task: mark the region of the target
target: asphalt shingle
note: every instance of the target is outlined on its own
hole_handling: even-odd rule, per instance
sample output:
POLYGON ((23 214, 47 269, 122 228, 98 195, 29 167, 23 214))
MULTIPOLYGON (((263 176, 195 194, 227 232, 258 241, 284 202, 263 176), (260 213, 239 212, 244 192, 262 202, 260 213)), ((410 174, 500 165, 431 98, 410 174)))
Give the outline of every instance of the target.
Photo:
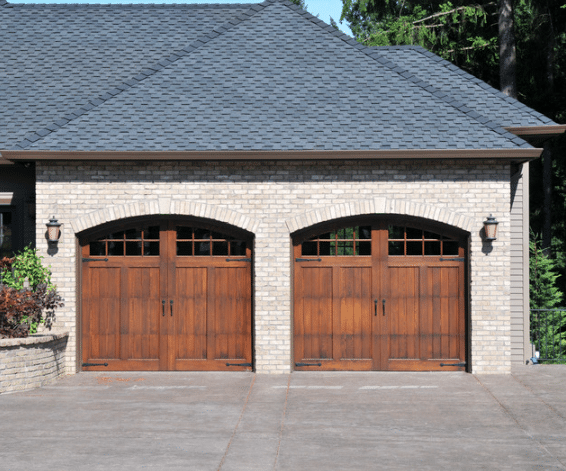
POLYGON ((493 90, 433 55, 417 48, 367 48, 284 0, 269 0, 257 5, 14 5, 0 9, 1 20, 8 25, 0 39, 8 41, 5 72, 0 71, 0 79, 7 83, 7 99, 0 98, 0 119, 9 124, 0 139, 0 147, 51 150, 176 150, 267 149, 297 150, 517 148, 529 145, 500 128, 512 109, 539 124, 543 121, 530 109, 522 110, 512 101, 496 98, 507 106, 506 112, 492 110, 493 90))

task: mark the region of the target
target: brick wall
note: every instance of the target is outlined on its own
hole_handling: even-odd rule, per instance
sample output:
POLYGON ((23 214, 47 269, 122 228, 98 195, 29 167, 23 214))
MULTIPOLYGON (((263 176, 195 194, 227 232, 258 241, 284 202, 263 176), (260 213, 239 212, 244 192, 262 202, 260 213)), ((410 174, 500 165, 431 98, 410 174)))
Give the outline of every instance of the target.
POLYGON ((68 333, 64 332, 49 334, 39 334, 21 339, 0 339, 0 393, 25 390, 39 387, 65 373, 65 355, 68 333))
POLYGON ((292 321, 291 314, 291 233, 315 223, 340 217, 362 214, 406 214, 448 223, 470 232, 470 340, 472 371, 479 373, 510 371, 510 199, 509 166, 498 162, 430 161, 398 162, 341 162, 329 161, 307 162, 169 162, 155 163, 133 162, 59 163, 37 162, 37 231, 39 251, 53 268, 53 279, 65 300, 65 307, 57 313, 57 325, 71 331, 67 351, 67 369, 74 372, 77 352, 76 327, 76 277, 77 233, 105 222, 131 216, 159 214, 182 214, 211 218, 249 230, 255 234, 254 257, 254 291, 255 363, 257 372, 282 373, 291 370, 292 321), (53 213, 63 223, 57 254, 48 255, 45 239, 45 224, 53 213), (483 220, 491 213, 500 221, 497 241, 492 244, 483 244, 480 234, 483 220))

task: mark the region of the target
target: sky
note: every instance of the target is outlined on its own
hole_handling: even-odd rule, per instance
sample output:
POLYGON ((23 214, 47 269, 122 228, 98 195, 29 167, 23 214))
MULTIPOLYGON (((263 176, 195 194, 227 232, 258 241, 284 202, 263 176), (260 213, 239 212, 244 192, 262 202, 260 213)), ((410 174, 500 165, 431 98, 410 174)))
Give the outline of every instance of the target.
MULTIPOLYGON (((11 3, 67 3, 116 4, 125 3, 129 4, 134 3, 185 3, 189 4, 200 3, 222 3, 226 4, 237 3, 259 3, 263 0, 181 0, 7 0, 11 3)), ((323 21, 330 24, 330 16, 335 20, 342 31, 351 36, 351 32, 345 21, 341 24, 339 23, 342 7, 342 0, 306 0, 307 10, 314 15, 319 17, 323 21)))

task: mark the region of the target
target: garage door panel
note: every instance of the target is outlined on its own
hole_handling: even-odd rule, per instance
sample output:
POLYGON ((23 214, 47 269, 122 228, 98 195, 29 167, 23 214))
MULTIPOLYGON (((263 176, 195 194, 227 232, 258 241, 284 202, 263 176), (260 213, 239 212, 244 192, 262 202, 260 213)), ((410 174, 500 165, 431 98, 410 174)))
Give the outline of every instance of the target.
POLYGON ((372 286, 371 267, 342 267, 335 269, 339 272, 338 281, 338 287, 339 295, 335 302, 339 303, 340 343, 340 358, 344 360, 361 359, 371 359, 372 355, 372 317, 373 313, 371 295, 372 286))
POLYGON ((428 271, 428 276, 431 281, 432 294, 427 298, 432 312, 432 323, 429 327, 433 334, 432 353, 429 358, 436 359, 450 359, 459 358, 462 353, 462 331, 464 318, 461 314, 460 286, 461 284, 459 267, 431 267, 428 271))
POLYGON ((122 301, 124 307, 121 337, 122 353, 120 357, 124 360, 158 360, 160 352, 160 317, 162 313, 160 290, 160 267, 149 267, 130 267, 122 269, 126 288, 122 301))
POLYGON ((110 268, 102 267, 91 267, 83 282, 83 310, 88 321, 83 326, 83 360, 89 362, 93 359, 120 359, 120 321, 121 299, 121 271, 119 267, 110 268))
POLYGON ((301 360, 318 359, 333 359, 333 267, 298 267, 298 275, 301 281, 302 294, 300 310, 298 308, 296 323, 301 341, 295 346, 300 348, 296 352, 301 360))
POLYGON ((249 341, 251 333, 251 296, 249 284, 249 265, 239 267, 220 267, 210 268, 210 278, 214 281, 210 291, 214 300, 213 307, 209 315, 213 331, 208 334, 213 345, 212 358, 216 360, 226 359, 239 360, 250 360, 249 355, 249 341))
POLYGON ((389 328, 389 359, 413 359, 420 358, 420 323, 419 314, 420 292, 420 278, 419 267, 391 267, 387 269, 389 292, 386 301, 386 316, 389 328))
MULTIPOLYGON (((207 311, 208 307, 207 292, 208 288, 207 267, 177 267, 175 274, 175 281, 176 285, 173 309, 174 314, 173 319, 174 325, 172 334, 175 340, 175 360, 205 360, 207 356, 207 311)), ((171 305, 167 305, 166 309, 170 316, 171 305)))

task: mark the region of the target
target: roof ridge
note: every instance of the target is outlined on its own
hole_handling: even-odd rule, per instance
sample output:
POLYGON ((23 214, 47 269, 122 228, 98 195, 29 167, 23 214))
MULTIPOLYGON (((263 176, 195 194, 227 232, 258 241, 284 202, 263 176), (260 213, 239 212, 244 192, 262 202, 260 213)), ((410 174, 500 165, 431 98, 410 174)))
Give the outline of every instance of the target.
POLYGON ((196 50, 211 40, 217 37, 250 18, 257 13, 278 0, 267 0, 258 4, 253 4, 247 11, 234 16, 234 18, 223 24, 215 27, 207 33, 197 38, 187 46, 164 57, 151 66, 143 69, 130 79, 123 82, 99 96, 87 99, 86 104, 80 106, 76 109, 62 116, 52 123, 27 135, 14 146, 25 149, 31 144, 60 129, 75 119, 85 114, 126 90, 132 88, 140 82, 196 50))
MULTIPOLYGON (((378 48, 364 46, 362 52, 412 83, 420 87, 435 97, 480 123, 480 124, 505 137, 520 147, 532 147, 526 141, 503 128, 501 124, 482 115, 455 99, 448 93, 441 90, 399 66, 387 58, 383 57, 379 52, 378 48)), ((452 64, 455 69, 462 70, 452 64)), ((435 56, 440 57, 433 53, 429 53, 435 56)))
MULTIPOLYGON (((338 30, 292 3, 288 0, 267 0, 265 1, 279 2, 294 10, 299 10, 304 17, 324 30, 359 50, 367 56, 378 62, 382 65, 397 73, 405 79, 424 89, 438 99, 457 109, 489 129, 505 137, 520 147, 532 147, 527 142, 506 130, 498 123, 483 116, 454 99, 448 100, 449 94, 445 93, 411 73, 396 65, 396 64, 380 55, 377 48, 366 46, 358 42, 353 38, 338 30)), ((409 48, 422 48, 419 46, 406 46, 409 48)), ((441 58, 430 52, 434 56, 441 58)), ((461 70, 455 66, 456 69, 461 70)))
POLYGON ((237 9, 245 6, 254 5, 249 3, 233 3, 229 4, 223 3, 200 3, 196 4, 176 3, 123 3, 119 4, 115 3, 31 3, 10 3, 6 0, 0 0, 0 6, 5 5, 12 7, 39 7, 62 8, 68 9, 72 8, 93 7, 123 9, 130 8, 177 8, 200 9, 213 9, 217 8, 228 9, 237 9))
POLYGON ((481 87, 483 90, 505 100, 509 104, 515 108, 525 112, 525 111, 532 116, 547 122, 550 125, 554 121, 543 114, 524 104, 517 99, 504 94, 504 93, 482 80, 476 77, 470 73, 458 67, 434 53, 421 46, 412 46, 413 49, 422 55, 432 59, 439 65, 449 69, 481 87))

